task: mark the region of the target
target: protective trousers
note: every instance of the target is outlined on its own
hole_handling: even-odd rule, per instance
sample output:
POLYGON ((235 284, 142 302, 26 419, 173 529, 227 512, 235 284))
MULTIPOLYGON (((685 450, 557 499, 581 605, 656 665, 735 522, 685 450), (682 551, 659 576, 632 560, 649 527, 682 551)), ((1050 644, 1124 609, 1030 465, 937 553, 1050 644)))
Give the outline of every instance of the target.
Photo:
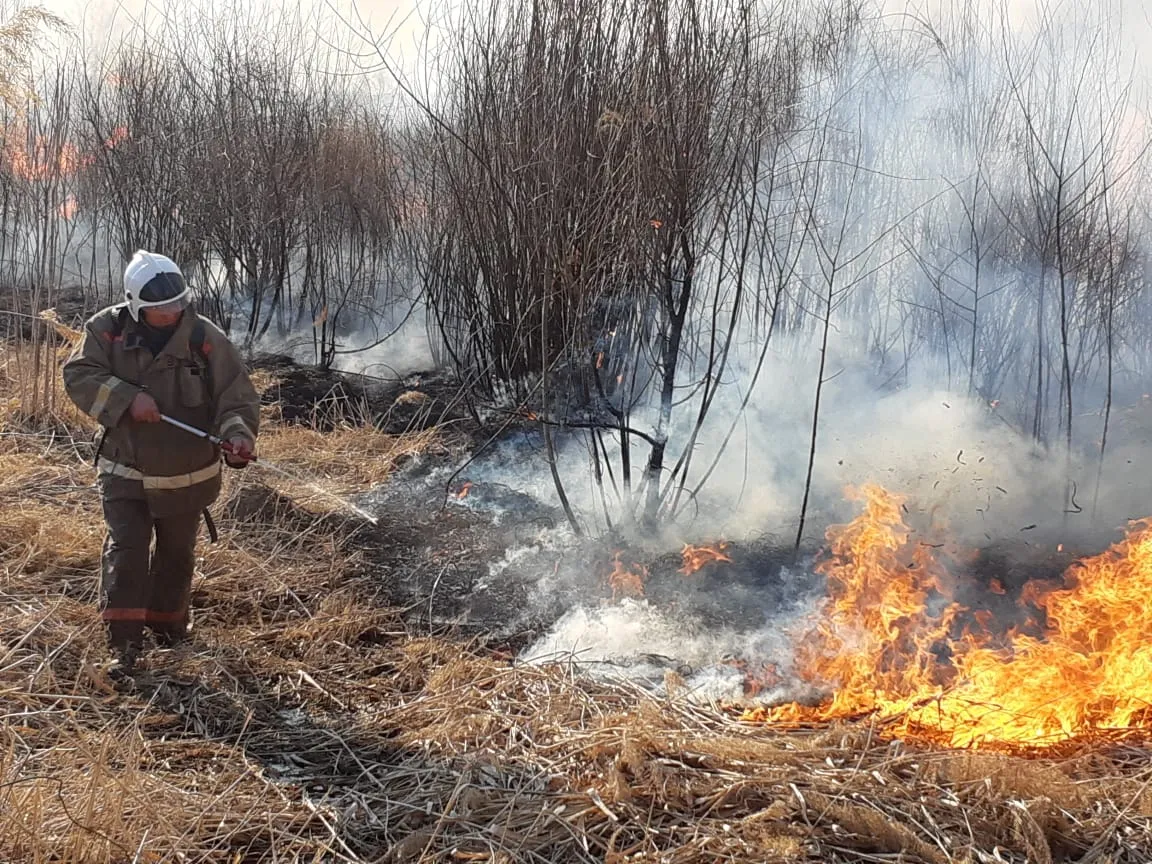
POLYGON ((201 511, 154 517, 138 483, 117 478, 104 478, 101 483, 103 509, 107 530, 102 557, 102 589, 101 616, 107 627, 110 644, 115 650, 141 646, 145 627, 150 628, 160 643, 168 643, 187 634, 197 535, 201 511), (155 550, 151 549, 154 536, 155 550))

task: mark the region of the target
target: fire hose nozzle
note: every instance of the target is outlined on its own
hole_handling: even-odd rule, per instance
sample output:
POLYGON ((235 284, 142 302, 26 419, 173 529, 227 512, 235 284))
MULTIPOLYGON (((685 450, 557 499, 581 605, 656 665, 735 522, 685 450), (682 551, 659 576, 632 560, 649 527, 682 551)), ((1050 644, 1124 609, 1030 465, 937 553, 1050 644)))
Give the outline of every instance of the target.
MULTIPOLYGON (((210 441, 218 446, 227 453, 231 455, 235 455, 235 449, 231 443, 204 430, 191 426, 164 414, 159 415, 163 421, 192 434, 196 436, 210 441)), ((259 461, 256 455, 251 455, 247 460, 253 462, 259 461)))
MULTIPOLYGON (((314 482, 300 478, 271 462, 261 461, 253 454, 245 459, 249 462, 258 462, 266 469, 307 485, 314 490, 330 497, 373 525, 377 524, 377 518, 348 501, 322 487, 314 482)), ((229 454, 236 455, 235 450, 230 443, 215 435, 184 423, 161 413, 160 417, 163 421, 203 439, 207 439, 220 447, 229 454)))

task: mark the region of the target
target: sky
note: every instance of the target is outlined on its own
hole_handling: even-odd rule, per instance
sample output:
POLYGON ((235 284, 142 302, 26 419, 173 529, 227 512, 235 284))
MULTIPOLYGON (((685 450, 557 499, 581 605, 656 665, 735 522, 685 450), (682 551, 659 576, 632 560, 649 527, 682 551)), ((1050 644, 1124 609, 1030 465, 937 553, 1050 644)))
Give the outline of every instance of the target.
MULTIPOLYGON (((434 0, 296 0, 306 12, 343 16, 350 21, 360 20, 359 31, 379 41, 392 67, 414 89, 427 95, 436 88, 436 38, 459 3, 434 0)), ((873 0, 882 15, 891 16, 894 26, 902 15, 936 17, 942 8, 977 5, 992 22, 994 8, 1003 8, 1010 28, 1025 28, 1043 8, 1106 16, 1114 25, 1143 92, 1152 96, 1152 4, 1144 0, 1017 0, 873 0)), ((235 5, 237 0, 0 0, 0 8, 31 3, 43 6, 68 21, 75 35, 89 46, 122 36, 142 22, 146 31, 160 32, 170 14, 184 19, 193 10, 221 9, 235 5)), ((338 26, 326 28, 325 37, 345 38, 360 51, 371 47, 338 26)), ((246 0, 241 5, 252 8, 281 9, 290 5, 272 0, 246 0)), ((391 78, 383 74, 379 79, 385 89, 391 89, 391 78)), ((799 0, 818 4, 828 0, 799 0)), ((259 27, 260 15, 252 19, 259 27)))
MULTIPOLYGON (((94 45, 121 37, 142 25, 147 32, 160 32, 164 27, 166 17, 171 15, 182 19, 192 10, 222 8, 237 5, 233 0, 111 0, 33 0, 28 4, 18 1, 16 5, 39 5, 64 19, 83 42, 94 45)), ((436 28, 428 28, 425 23, 437 20, 439 3, 408 0, 300 0, 299 6, 308 12, 344 17, 364 33, 369 33, 387 46, 391 60, 411 73, 417 69, 422 52, 422 40, 428 32, 436 33, 436 28)), ((273 0, 250 0, 241 6, 276 9, 291 5, 273 0)))
MULTIPOLYGON (((124 20, 141 16, 147 7, 160 11, 190 5, 186 0, 167 2, 163 0, 39 0, 35 5, 40 5, 77 25, 100 30, 115 29, 124 20)), ((356 6, 365 18, 383 27, 390 22, 405 21, 404 30, 409 36, 421 30, 420 18, 427 18, 430 10, 451 4, 405 0, 359 0, 355 4, 350 0, 306 0, 306 5, 329 6, 346 11, 356 6)), ((1126 28, 1132 30, 1149 30, 1152 13, 1145 0, 1092 0, 1101 8, 1122 19, 1126 28)), ((1011 21, 1016 23, 1027 22, 1042 7, 1054 8, 1082 6, 1084 0, 1005 0, 1011 21)), ((906 11, 934 11, 951 0, 879 0, 884 13, 897 14, 906 11)), ((965 0, 990 9, 998 0, 965 0)), ((1147 31, 1142 42, 1147 46, 1147 31)), ((274 7, 283 4, 269 3, 274 7)))

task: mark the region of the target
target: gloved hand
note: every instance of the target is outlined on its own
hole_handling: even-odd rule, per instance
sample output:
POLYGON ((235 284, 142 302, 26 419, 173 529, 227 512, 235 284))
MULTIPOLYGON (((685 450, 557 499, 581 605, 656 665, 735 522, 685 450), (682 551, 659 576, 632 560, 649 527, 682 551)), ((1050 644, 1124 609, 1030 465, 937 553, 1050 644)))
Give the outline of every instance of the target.
POLYGON ((140 422, 156 423, 161 421, 159 408, 153 397, 146 392, 140 391, 133 399, 129 407, 129 412, 133 421, 140 422))
POLYGON ((231 454, 225 449, 224 457, 227 464, 232 468, 241 469, 247 466, 255 456, 251 443, 245 438, 237 436, 229 440, 232 450, 231 454))

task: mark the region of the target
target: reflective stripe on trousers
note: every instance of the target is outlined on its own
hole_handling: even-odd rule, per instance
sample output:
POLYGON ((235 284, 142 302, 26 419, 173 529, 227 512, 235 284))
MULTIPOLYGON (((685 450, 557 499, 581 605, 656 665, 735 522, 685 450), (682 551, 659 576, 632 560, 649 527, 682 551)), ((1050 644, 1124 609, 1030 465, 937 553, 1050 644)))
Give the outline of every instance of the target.
POLYGON ((101 561, 101 617, 107 626, 110 642, 118 647, 141 643, 145 626, 158 633, 179 635, 187 630, 197 535, 201 516, 200 511, 160 518, 152 517, 146 498, 104 493, 102 502, 107 531, 101 561), (155 536, 155 553, 151 548, 155 536))

